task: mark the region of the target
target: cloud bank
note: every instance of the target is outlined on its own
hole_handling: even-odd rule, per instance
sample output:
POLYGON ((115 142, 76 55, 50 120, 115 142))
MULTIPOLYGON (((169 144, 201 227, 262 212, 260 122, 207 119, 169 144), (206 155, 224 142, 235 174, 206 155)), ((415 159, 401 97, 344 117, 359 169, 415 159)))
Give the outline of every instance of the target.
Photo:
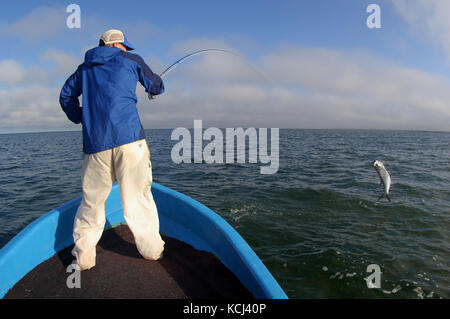
POLYGON ((39 7, 27 14, 22 18, 14 22, 0 21, 0 36, 4 36, 30 43, 36 43, 42 40, 47 39, 61 33, 64 29, 66 21, 65 8, 61 5, 48 7, 46 6, 39 7))
POLYGON ((446 0, 394 0, 392 3, 398 14, 408 25, 411 32, 420 37, 424 43, 429 43, 433 44, 438 48, 443 50, 447 57, 448 62, 450 63, 450 21, 449 17, 450 7, 450 1, 446 0))
MULTIPOLYGON (((166 92, 154 101, 149 101, 138 83, 139 111, 145 128, 192 127, 194 119, 202 119, 206 125, 220 127, 247 126, 293 128, 410 129, 450 131, 450 106, 450 81, 445 77, 412 68, 400 67, 370 55, 329 49, 287 47, 263 56, 255 63, 241 57, 217 53, 211 53, 195 57, 181 65, 165 77, 166 92), (261 74, 266 74, 271 80, 264 78, 261 74)), ((76 58, 54 50, 50 50, 42 55, 41 59, 52 62, 53 68, 47 73, 36 67, 26 68, 13 59, 0 61, 0 128, 27 127, 54 129, 75 128, 66 119, 57 102, 62 81, 55 85, 45 76, 53 78, 55 74, 66 77, 73 71, 79 62, 76 58), (35 74, 31 78, 24 74, 35 74)))
MULTIPOLYGON (((350 49, 344 50, 314 47, 284 46, 253 59, 215 52, 196 56, 185 62, 165 77, 166 92, 154 101, 149 101, 142 87, 138 84, 139 111, 145 128, 192 127, 194 119, 202 119, 205 126, 228 127, 243 126, 293 128, 408 129, 450 131, 450 78, 411 67, 401 67, 377 56, 350 49)), ((58 103, 59 92, 64 81, 81 62, 81 55, 77 57, 49 46, 38 57, 36 65, 27 65, 13 58, 0 60, 0 132, 15 130, 49 130, 82 129, 67 120, 58 103)), ((447 17, 450 10, 450 1, 398 0, 393 5, 412 31, 422 36, 423 41, 431 41, 450 56, 450 21, 447 17)), ((0 36, 14 38, 32 47, 37 41, 63 38, 65 30, 64 6, 38 7, 15 22, 0 21, 0 36)), ((168 52, 174 60, 194 50, 216 48, 239 51, 222 39, 191 38, 174 44, 168 52)), ((91 26, 81 31, 84 36, 89 29, 92 44, 105 27, 104 22, 87 16, 83 22, 91 26)), ((146 30, 148 36, 154 36, 162 31, 144 21, 128 26, 131 34, 146 30)), ((167 65, 156 57, 143 55, 153 69, 160 73, 167 65)))
POLYGON ((146 101, 144 92, 140 90, 140 112, 147 127, 192 126, 193 119, 202 119, 211 126, 231 127, 239 125, 246 126, 297 128, 347 128, 449 130, 450 110, 448 103, 450 99, 450 82, 447 78, 412 68, 399 67, 371 55, 330 49, 290 47, 262 56, 256 64, 258 71, 248 60, 225 55, 211 54, 199 57, 174 71, 165 79, 167 91, 154 102, 146 101), (268 75, 271 80, 267 82, 258 70, 268 75))

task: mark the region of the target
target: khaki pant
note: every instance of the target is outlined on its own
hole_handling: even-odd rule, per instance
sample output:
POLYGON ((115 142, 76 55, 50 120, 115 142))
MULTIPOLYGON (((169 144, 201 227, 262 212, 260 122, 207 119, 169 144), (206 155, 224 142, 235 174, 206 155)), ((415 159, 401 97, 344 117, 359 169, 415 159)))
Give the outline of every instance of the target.
POLYGON ((75 216, 73 236, 75 244, 72 252, 81 270, 88 269, 95 266, 96 254, 96 246, 102 234, 106 220, 105 215, 105 202, 116 179, 118 181, 125 220, 134 236, 135 242, 138 250, 143 257, 150 260, 156 260, 160 258, 164 249, 164 242, 159 233, 159 222, 157 209, 151 193, 152 174, 149 150, 146 141, 142 139, 135 142, 93 154, 84 155, 82 182, 82 201, 75 216))

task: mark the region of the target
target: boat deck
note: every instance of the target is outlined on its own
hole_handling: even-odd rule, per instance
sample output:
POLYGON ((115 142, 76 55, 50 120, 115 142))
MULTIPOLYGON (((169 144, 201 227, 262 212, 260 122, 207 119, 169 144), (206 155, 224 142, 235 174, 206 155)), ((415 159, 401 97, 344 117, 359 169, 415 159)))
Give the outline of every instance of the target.
POLYGON ((149 261, 142 258, 136 248, 132 234, 127 225, 121 225, 104 232, 97 246, 97 253, 96 266, 89 270, 81 271, 81 288, 68 288, 66 282, 71 273, 67 273, 66 269, 73 259, 71 252, 73 245, 63 250, 48 260, 40 264, 23 278, 6 294, 5 298, 121 298, 179 299, 196 298, 219 299, 252 299, 253 295, 248 291, 231 271, 223 265, 217 257, 210 253, 197 250, 187 244, 176 239, 164 236, 165 246, 164 257, 158 261, 149 261))

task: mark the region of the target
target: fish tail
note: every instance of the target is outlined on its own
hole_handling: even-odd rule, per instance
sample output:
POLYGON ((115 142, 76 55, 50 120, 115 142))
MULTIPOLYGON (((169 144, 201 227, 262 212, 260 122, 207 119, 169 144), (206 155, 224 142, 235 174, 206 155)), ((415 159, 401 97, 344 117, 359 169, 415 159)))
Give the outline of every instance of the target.
POLYGON ((389 194, 383 194, 377 199, 379 200, 383 198, 383 197, 387 197, 385 198, 390 202, 391 201, 390 196, 389 194))

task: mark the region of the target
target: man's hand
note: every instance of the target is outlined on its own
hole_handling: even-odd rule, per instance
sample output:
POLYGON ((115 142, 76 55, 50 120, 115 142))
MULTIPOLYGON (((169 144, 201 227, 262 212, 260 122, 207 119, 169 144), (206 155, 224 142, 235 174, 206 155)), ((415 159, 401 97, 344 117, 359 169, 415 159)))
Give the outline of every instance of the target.
POLYGON ((156 98, 156 97, 152 95, 149 93, 148 92, 148 96, 149 100, 152 100, 156 98))

